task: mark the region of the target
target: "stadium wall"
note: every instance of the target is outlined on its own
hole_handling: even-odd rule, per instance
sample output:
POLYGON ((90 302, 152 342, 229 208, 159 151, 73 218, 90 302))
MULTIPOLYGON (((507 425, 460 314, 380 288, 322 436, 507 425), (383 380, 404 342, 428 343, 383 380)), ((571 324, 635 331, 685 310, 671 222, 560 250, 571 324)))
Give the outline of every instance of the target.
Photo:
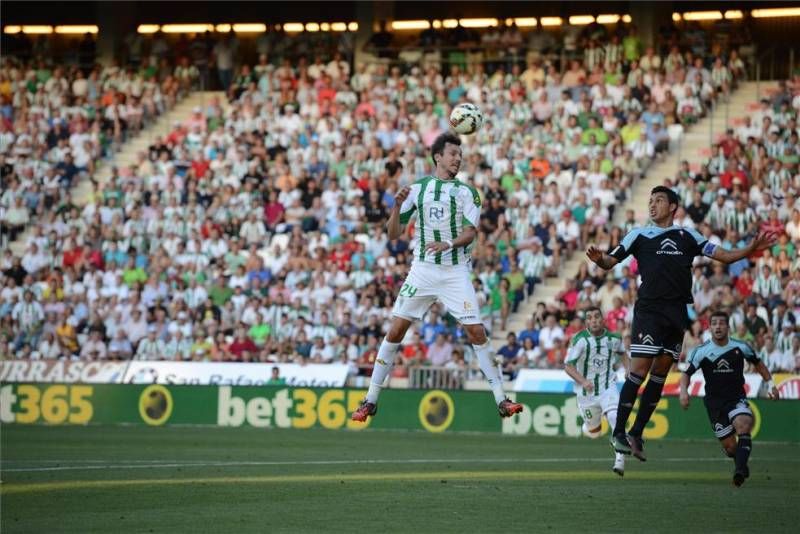
MULTIPOLYGON (((248 426, 268 428, 317 428, 359 430, 366 428, 392 430, 419 430, 431 432, 478 432, 527 435, 580 437, 582 423, 574 395, 517 393, 514 397, 525 405, 525 411, 511 419, 499 419, 487 392, 428 390, 387 390, 383 392, 380 414, 365 424, 350 421, 349 413, 357 407, 366 392, 358 389, 267 387, 135 385, 19 383, 0 386, 0 421, 5 424, 142 425, 201 425, 231 427, 248 426)), ((644 434, 645 439, 714 439, 701 398, 694 398, 688 411, 682 411, 676 398, 662 398, 644 434)), ((800 442, 800 401, 790 400, 772 401, 757 399, 749 401, 757 418, 753 436, 763 441, 800 442)))

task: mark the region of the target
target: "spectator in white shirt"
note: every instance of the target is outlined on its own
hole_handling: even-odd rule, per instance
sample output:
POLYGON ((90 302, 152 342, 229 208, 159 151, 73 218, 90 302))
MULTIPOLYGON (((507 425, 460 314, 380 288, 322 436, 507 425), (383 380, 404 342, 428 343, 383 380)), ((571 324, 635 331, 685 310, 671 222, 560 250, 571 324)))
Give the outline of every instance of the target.
MULTIPOLYGON (((148 333, 147 337, 141 340, 137 348, 136 355, 136 360, 147 360, 151 361, 163 359, 167 356, 166 351, 166 346, 163 340, 157 337, 157 328, 154 324, 148 327, 148 333)), ((177 351, 177 343, 176 344, 176 353, 177 351)))
POLYGON ((255 212, 251 212, 247 219, 241 226, 239 234, 244 240, 248 247, 253 244, 259 245, 264 242, 264 240, 267 235, 267 231, 263 221, 258 219, 258 214, 255 212))
POLYGON ((17 303, 13 308, 11 314, 12 318, 16 323, 18 333, 15 340, 14 345, 16 350, 20 350, 23 344, 28 344, 32 347, 36 347, 41 334, 42 324, 45 317, 43 308, 39 303, 33 299, 34 295, 32 291, 28 290, 24 292, 23 301, 17 303))
POLYGON ((29 248, 22 260, 22 265, 28 273, 34 274, 43 268, 48 266, 49 262, 46 256, 40 252, 38 245, 32 242, 29 248))
POLYGON ((128 337, 132 343, 136 343, 147 335, 147 321, 141 309, 137 307, 132 310, 131 317, 125 326, 127 331, 128 337))
POLYGON ((546 352, 553 349, 556 345, 556 339, 564 339, 564 332, 560 325, 557 324, 555 315, 551 314, 546 317, 545 326, 540 330, 539 337, 539 345, 541 346, 542 350, 546 352))
POLYGON ((131 358, 133 352, 133 348, 130 341, 126 335, 126 332, 122 329, 118 329, 114 338, 110 342, 107 347, 109 359, 116 360, 126 360, 131 358))
POLYGON ((570 249, 574 250, 579 246, 580 232, 581 234, 580 228, 576 221, 573 219, 571 211, 567 209, 563 210, 561 220, 557 223, 556 227, 558 235, 564 239, 570 249))
POLYGON ((326 344, 322 338, 318 336, 314 340, 310 353, 310 358, 313 363, 331 363, 335 357, 335 352, 331 344, 326 344))
POLYGON ((173 321, 169 324, 168 329, 169 333, 172 334, 179 330, 182 334, 184 338, 191 339, 192 337, 192 324, 188 320, 188 314, 184 311, 180 311, 177 316, 177 321, 173 321))
POLYGON ((105 342, 101 339, 99 331, 93 330, 90 335, 90 339, 84 343, 80 353, 81 359, 86 360, 107 360, 107 347, 105 342))

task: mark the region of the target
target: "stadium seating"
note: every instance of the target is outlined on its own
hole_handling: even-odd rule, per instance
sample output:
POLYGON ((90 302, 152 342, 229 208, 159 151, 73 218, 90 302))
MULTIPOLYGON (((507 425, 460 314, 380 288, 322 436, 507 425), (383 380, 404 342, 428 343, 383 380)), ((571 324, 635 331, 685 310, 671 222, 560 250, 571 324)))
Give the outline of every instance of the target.
MULTIPOLYGON (((489 330, 503 333, 535 287, 579 263, 587 241, 613 245, 629 225, 613 226, 635 186, 715 100, 729 97, 743 71, 730 54, 726 71, 710 53, 654 56, 620 25, 613 35, 598 26, 566 37, 582 44, 563 48, 535 31, 522 43, 520 33, 470 35, 481 43, 479 53, 450 50, 428 31, 420 39, 433 39, 426 55, 376 47, 376 62, 356 67, 332 55, 306 64, 285 51, 281 63, 242 64, 226 89, 231 102, 206 105, 150 143, 145 156, 127 163, 95 187, 85 206, 74 205, 68 192, 76 176, 116 150, 147 121, 169 109, 190 86, 111 66, 82 78, 76 70, 47 79, 42 66, 2 69, 10 90, 0 137, 3 190, 0 218, 12 241, 30 219, 40 223, 17 258, 7 248, 0 260, 0 358, 126 358, 213 361, 347 362, 353 374, 368 374, 410 258, 408 238, 390 242, 381 228, 398 189, 433 171, 427 147, 446 126, 450 107, 465 99, 480 105, 488 122, 478 134, 464 139, 464 163, 458 178, 480 188, 484 201, 478 243, 474 251, 475 283, 489 330), (31 154, 56 158, 43 165, 25 165, 31 154), (68 160, 67 145, 80 161, 68 160)), ((736 172, 684 170, 673 181, 686 200, 687 221, 696 189, 709 205, 720 197, 714 177, 747 191, 753 209, 763 213, 770 192, 779 214, 767 224, 785 224, 786 241, 755 266, 757 280, 766 264, 785 278, 779 295, 766 288, 754 311, 768 323, 769 334, 755 338, 760 350, 789 338, 797 355, 796 320, 782 311, 800 305, 800 276, 796 257, 800 217, 785 208, 798 187, 796 124, 789 117, 800 104, 788 86, 768 103, 779 131, 762 140, 769 155, 780 154, 790 170, 768 170, 758 157, 742 169, 749 189, 734 185, 736 172)), ((556 304, 541 305, 520 337, 523 348, 512 343, 500 351, 510 377, 522 366, 561 368, 569 335, 581 326, 578 309, 599 299, 619 332, 630 328, 630 306, 635 295, 635 264, 616 269, 607 283, 584 267, 556 304)), ((458 369, 471 367, 471 350, 457 325, 434 310, 407 338, 397 376, 406 376, 408 366, 428 363, 458 369)), ((721 282, 728 274, 698 273, 698 293, 706 280, 720 291, 704 300, 728 299, 735 310, 745 296, 721 282)), ((720 141, 725 155, 757 152, 758 134, 742 148, 728 137, 720 141)), ((735 206, 726 205, 718 232, 738 223, 735 206)), ((756 321, 743 310, 734 316, 735 326, 756 321)), ((702 331, 704 310, 698 309, 695 331, 702 331)))

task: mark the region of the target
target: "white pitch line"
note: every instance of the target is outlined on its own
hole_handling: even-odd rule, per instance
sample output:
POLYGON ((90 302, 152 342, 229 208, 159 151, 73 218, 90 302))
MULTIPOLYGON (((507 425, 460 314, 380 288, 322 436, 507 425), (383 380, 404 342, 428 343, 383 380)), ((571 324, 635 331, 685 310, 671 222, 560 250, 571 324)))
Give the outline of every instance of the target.
MULTIPOLYGON (((513 463, 536 464, 602 462, 611 462, 612 458, 574 458, 483 459, 386 459, 279 461, 219 462, 212 461, 176 463, 158 463, 116 464, 73 466, 61 466, 22 468, 0 469, 2 473, 21 472, 79 471, 98 470, 155 469, 166 469, 190 467, 227 467, 272 466, 368 465, 395 464, 399 465, 428 464, 468 464, 513 463)), ((656 459, 665 462, 697 462, 701 461, 730 462, 730 458, 718 457, 700 457, 686 458, 674 457, 656 459)), ((756 461, 767 461, 798 462, 800 459, 784 459, 760 458, 756 461)))

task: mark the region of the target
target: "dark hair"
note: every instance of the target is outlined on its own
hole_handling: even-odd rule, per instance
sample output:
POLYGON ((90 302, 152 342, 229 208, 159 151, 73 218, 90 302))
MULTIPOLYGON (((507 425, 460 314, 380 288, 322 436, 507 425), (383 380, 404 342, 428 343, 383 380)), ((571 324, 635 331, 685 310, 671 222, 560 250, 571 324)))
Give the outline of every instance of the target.
POLYGON ((435 155, 442 155, 446 144, 452 144, 457 146, 461 146, 461 140, 458 136, 451 132, 444 132, 435 139, 431 147, 431 156, 435 166, 436 164, 435 155))
POLYGON ((680 199, 677 193, 672 189, 662 185, 654 187, 651 191, 651 195, 658 193, 663 193, 667 196, 669 204, 673 204, 680 205, 680 199))
POLYGON ((709 319, 710 320, 714 318, 715 317, 723 317, 728 324, 730 317, 728 313, 722 310, 717 310, 712 313, 709 319))
POLYGON ((602 317, 602 312, 600 308, 597 306, 589 306, 591 307, 587 307, 584 311, 584 319, 591 312, 595 311, 599 312, 602 317))

